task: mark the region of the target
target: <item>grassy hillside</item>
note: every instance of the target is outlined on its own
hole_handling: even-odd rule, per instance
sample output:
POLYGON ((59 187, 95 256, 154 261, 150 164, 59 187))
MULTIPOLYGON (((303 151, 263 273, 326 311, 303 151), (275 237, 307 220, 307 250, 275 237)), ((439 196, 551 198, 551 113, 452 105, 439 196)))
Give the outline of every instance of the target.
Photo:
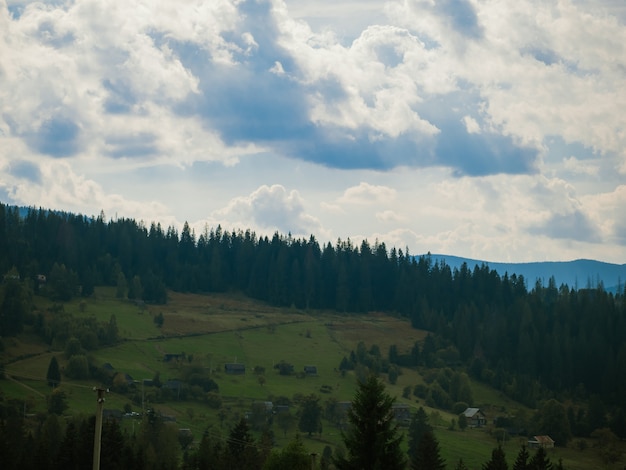
MULTIPOLYGON (((396 344, 400 353, 408 351, 416 341, 421 341, 426 333, 411 328, 405 320, 374 313, 356 316, 276 308, 236 295, 191 295, 171 293, 169 303, 163 306, 139 305, 115 298, 114 288, 98 288, 93 298, 73 301, 62 306, 65 311, 76 316, 89 316, 106 323, 114 314, 123 341, 113 347, 99 349, 90 353, 93 362, 99 365, 109 363, 119 372, 127 374, 140 383, 132 386, 135 396, 141 396, 146 404, 176 418, 179 428, 190 428, 197 438, 209 427, 213 433, 225 435, 233 424, 250 409, 253 401, 312 394, 320 395, 322 406, 328 400, 351 401, 357 383, 353 372, 343 375, 338 371, 339 361, 362 341, 369 347, 376 343, 385 357, 391 344, 396 344), (164 403, 153 403, 154 388, 140 385, 142 379, 151 379, 158 374, 161 381, 180 378, 183 369, 190 364, 202 367, 218 384, 223 403, 221 420, 218 410, 196 401, 181 401, 174 398, 164 403), (306 365, 317 365, 318 377, 281 376, 273 366, 281 361, 292 363, 297 373, 306 365), (228 362, 240 362, 246 364, 247 374, 237 376, 225 374, 223 365, 228 362), (184 360, 164 362, 165 353, 184 354, 184 360), (265 369, 263 381, 252 371, 256 366, 265 369), (162 315, 165 321, 160 328, 153 322, 156 315, 162 315), (328 386, 332 393, 321 393, 321 386, 328 386)), ((8 398, 27 398, 29 413, 46 410, 45 398, 50 392, 45 379, 51 356, 56 356, 62 368, 67 365, 62 351, 52 350, 31 333, 26 332, 18 338, 5 340, 6 349, 0 357, 10 378, 0 381, 0 391, 8 398)), ((497 442, 487 429, 461 431, 449 428, 455 415, 425 407, 435 426, 443 455, 452 469, 460 456, 472 468, 477 468, 488 459, 497 442)), ((491 420, 498 413, 523 411, 532 413, 483 384, 471 383, 474 405, 485 409, 491 420)), ((95 408, 94 380, 70 381, 64 378, 61 387, 69 395, 70 413, 93 413, 95 408)), ((568 449, 556 449, 550 456, 555 463, 560 456, 568 469, 600 468, 592 449, 584 453, 568 449)), ((404 369, 395 385, 387 384, 387 392, 413 407, 425 406, 412 396, 407 399, 402 397, 403 388, 423 382, 422 376, 417 370, 404 369)), ((340 431, 325 421, 322 435, 304 439, 310 451, 321 452, 325 445, 341 446, 340 431)), ((132 404, 130 396, 109 392, 105 408, 121 409, 126 405, 140 412, 141 400, 132 404)), ((519 451, 520 441, 512 438, 504 446, 511 464, 519 451)), ((286 435, 274 424, 274 431, 279 445, 285 444, 297 432, 292 428, 286 435)), ((50 305, 49 300, 37 298, 37 306, 43 310, 50 305)), ((130 429, 135 423, 126 419, 124 425, 130 429)))

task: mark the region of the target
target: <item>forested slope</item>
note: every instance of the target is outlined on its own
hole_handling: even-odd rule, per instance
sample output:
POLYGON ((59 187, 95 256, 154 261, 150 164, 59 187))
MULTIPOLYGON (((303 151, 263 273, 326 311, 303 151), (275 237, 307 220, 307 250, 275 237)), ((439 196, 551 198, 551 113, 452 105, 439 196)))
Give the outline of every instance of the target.
POLYGON ((18 208, 0 204, 0 271, 5 274, 1 295, 0 337, 18 333, 23 323, 35 321, 28 309, 28 292, 39 289, 52 298, 66 299, 76 295, 90 296, 95 285, 113 285, 132 298, 157 303, 167 302, 166 289, 185 292, 218 292, 235 290, 275 305, 356 313, 383 311, 409 318, 413 326, 431 331, 433 341, 424 344, 421 359, 428 367, 445 364, 465 367, 470 374, 495 386, 516 399, 532 406, 549 397, 595 403, 596 423, 584 418, 588 408, 570 411, 570 425, 575 434, 587 434, 597 427, 609 425, 618 436, 626 437, 626 342, 626 307, 623 293, 611 294, 601 288, 577 290, 551 282, 527 286, 523 276, 503 276, 483 265, 471 269, 466 265, 453 270, 444 263, 433 263, 428 256, 415 259, 405 250, 386 247, 384 243, 354 245, 348 240, 321 246, 312 235, 308 240, 288 236, 258 237, 250 231, 227 232, 218 227, 197 235, 186 224, 181 232, 155 224, 148 226, 131 219, 107 221, 103 215, 94 218, 33 208, 22 217, 18 208))

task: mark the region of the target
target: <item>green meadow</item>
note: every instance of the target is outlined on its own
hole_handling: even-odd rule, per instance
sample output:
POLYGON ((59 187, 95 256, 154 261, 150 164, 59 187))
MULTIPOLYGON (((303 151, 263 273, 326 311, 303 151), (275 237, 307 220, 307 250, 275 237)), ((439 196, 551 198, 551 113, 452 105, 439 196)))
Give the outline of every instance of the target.
MULTIPOLYGON (((327 400, 351 401, 356 389, 355 373, 341 374, 338 368, 342 359, 362 341, 368 349, 376 343, 385 357, 390 345, 395 344, 400 353, 408 352, 414 343, 423 339, 427 332, 412 329, 406 320, 375 313, 364 315, 341 315, 331 312, 310 312, 293 309, 279 309, 236 295, 196 295, 171 293, 167 306, 141 305, 116 298, 113 288, 98 288, 93 298, 75 300, 63 305, 64 311, 76 316, 92 317, 107 323, 114 314, 122 341, 112 347, 101 348, 88 353, 92 363, 100 366, 109 362, 117 372, 130 375, 137 383, 133 385, 135 397, 140 393, 147 405, 175 418, 179 428, 190 428, 197 439, 207 430, 213 434, 225 436, 233 424, 250 409, 254 401, 317 394, 323 407, 327 400), (222 403, 221 412, 201 402, 172 400, 165 403, 149 402, 154 393, 150 386, 142 387, 141 381, 159 376, 161 383, 181 377, 183 369, 190 364, 204 369, 218 385, 222 403), (246 374, 230 375, 225 372, 224 363, 245 363, 246 374), (282 377, 274 366, 283 360, 294 366, 294 375, 282 377), (317 366, 318 376, 300 375, 305 365, 317 366), (181 358, 167 362, 164 354, 179 354, 181 358), (164 323, 159 328, 154 321, 157 315, 163 315, 164 323)), ((44 412, 50 391, 45 379, 51 357, 56 355, 62 369, 67 365, 62 351, 54 350, 27 330, 21 337, 6 340, 0 358, 10 379, 0 380, 0 391, 5 397, 26 399, 29 413, 44 412)), ((456 416, 441 410, 428 408, 413 396, 402 398, 403 389, 424 382, 420 371, 404 368, 396 383, 387 385, 387 392, 412 407, 424 406, 435 428, 442 455, 451 469, 461 457, 469 468, 480 468, 498 444, 490 432, 491 427, 461 431, 451 425, 456 416)), ((485 409, 490 420, 499 412, 534 413, 483 384, 471 382, 474 405, 485 409)), ((94 380, 72 381, 64 377, 61 386, 68 396, 70 408, 67 413, 92 414, 95 410, 94 380)), ((592 448, 582 452, 572 449, 556 449, 549 455, 554 463, 561 457, 567 469, 601 468, 592 448)), ((324 420, 322 435, 303 438, 310 451, 321 453, 325 446, 341 446, 341 432, 324 420)), ((121 409, 128 405, 140 412, 141 403, 132 402, 130 396, 111 392, 106 395, 106 408, 121 409)), ((511 465, 523 441, 516 437, 503 444, 511 465)), ((286 444, 297 431, 294 427, 285 434, 274 424, 274 432, 278 446, 286 444)), ((123 420, 123 427, 131 433, 139 421, 123 420)), ((39 309, 46 309, 51 302, 39 297, 36 302, 39 309)))

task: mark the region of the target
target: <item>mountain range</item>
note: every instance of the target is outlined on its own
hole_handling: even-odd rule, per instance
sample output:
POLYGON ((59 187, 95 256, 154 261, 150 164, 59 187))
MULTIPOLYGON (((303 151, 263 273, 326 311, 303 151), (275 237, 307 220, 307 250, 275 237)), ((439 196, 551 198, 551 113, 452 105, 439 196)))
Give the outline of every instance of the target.
POLYGON ((492 262, 441 254, 430 254, 433 263, 442 261, 452 269, 461 267, 466 262, 468 267, 473 270, 474 266, 484 264, 502 276, 506 273, 510 276, 514 274, 523 275, 527 282, 527 286, 530 290, 537 280, 541 280, 542 285, 547 286, 550 278, 554 276, 557 287, 566 284, 571 288, 579 289, 588 287, 593 288, 602 285, 606 291, 615 293, 619 291, 623 293, 626 280, 626 264, 617 264, 585 259, 581 259, 570 261, 562 261, 515 263, 492 262))

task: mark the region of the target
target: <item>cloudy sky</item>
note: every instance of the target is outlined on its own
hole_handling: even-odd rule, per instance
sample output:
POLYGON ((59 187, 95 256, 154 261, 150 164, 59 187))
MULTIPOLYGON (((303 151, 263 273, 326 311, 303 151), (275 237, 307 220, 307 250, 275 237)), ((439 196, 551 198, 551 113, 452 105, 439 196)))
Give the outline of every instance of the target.
POLYGON ((199 235, 205 228, 252 229, 259 235, 279 233, 307 237, 313 233, 320 242, 375 240, 419 254, 427 251, 494 261, 518 262, 588 258, 626 264, 626 3, 622 0, 167 0, 52 0, 46 1, 0 0, 0 199, 2 203, 59 209, 95 216, 103 210, 107 218, 126 217, 180 227, 187 220, 199 235))

